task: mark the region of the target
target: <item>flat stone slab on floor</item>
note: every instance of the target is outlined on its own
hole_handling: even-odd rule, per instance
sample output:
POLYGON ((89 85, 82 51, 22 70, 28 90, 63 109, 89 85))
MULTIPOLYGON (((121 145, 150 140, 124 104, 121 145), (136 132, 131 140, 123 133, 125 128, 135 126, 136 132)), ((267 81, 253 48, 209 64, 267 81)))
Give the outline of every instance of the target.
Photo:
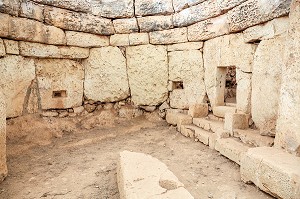
POLYGON ((119 190, 121 199, 188 199, 195 199, 184 187, 184 186, 172 172, 168 168, 165 164, 160 161, 152 156, 141 153, 132 152, 124 151, 120 153, 117 170, 118 186, 119 190))

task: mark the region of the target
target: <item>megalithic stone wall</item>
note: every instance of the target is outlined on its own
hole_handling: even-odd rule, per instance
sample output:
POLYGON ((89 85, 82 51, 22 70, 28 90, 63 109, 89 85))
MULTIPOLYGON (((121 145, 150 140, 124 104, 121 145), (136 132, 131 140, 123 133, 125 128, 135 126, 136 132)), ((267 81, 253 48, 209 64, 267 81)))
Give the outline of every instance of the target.
POLYGON ((3 181, 7 174, 6 155, 6 104, 5 99, 2 93, 0 91, 0 182, 3 181))

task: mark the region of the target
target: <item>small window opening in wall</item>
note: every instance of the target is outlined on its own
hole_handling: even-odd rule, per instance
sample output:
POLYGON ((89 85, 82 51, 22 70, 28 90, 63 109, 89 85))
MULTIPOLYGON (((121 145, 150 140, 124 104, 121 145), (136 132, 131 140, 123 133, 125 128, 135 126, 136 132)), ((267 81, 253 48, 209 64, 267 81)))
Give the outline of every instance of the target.
POLYGON ((236 75, 236 67, 234 66, 229 66, 231 67, 227 67, 226 79, 225 88, 225 93, 224 97, 225 103, 236 103, 236 92, 237 88, 236 75))
POLYGON ((52 98, 63 98, 67 97, 67 93, 66 90, 62 90, 58 91, 53 91, 52 96, 52 98))
POLYGON ((181 81, 174 81, 172 86, 173 90, 178 89, 184 89, 183 82, 181 81))

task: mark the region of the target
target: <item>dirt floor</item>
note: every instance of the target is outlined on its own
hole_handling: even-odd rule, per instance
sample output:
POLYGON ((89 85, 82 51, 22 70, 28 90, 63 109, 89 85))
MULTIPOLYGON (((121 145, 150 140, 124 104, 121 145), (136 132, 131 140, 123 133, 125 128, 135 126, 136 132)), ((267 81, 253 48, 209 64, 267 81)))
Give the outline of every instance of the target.
POLYGON ((106 111, 98 114, 94 114, 78 118, 42 118, 38 116, 30 116, 9 120, 7 129, 8 139, 8 159, 9 175, 0 186, 0 199, 27 199, 32 198, 75 199, 79 198, 98 199, 115 199, 119 198, 116 176, 116 168, 118 153, 124 150, 147 153, 159 159, 168 166, 196 199, 216 198, 221 199, 264 199, 272 197, 260 191, 255 186, 243 184, 240 179, 239 166, 221 155, 217 152, 200 143, 184 137, 173 127, 168 126, 165 122, 160 120, 153 115, 143 116, 129 120, 125 119, 113 119, 114 115, 106 111))

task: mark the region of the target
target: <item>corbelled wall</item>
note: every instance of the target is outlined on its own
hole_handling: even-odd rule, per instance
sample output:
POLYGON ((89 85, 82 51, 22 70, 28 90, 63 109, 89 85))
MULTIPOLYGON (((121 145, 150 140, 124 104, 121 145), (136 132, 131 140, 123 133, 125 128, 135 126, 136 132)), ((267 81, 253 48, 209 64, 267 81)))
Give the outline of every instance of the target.
MULTIPOLYGON (((289 29, 289 14, 291 0, 226 0, 222 1, 206 0, 116 0, 110 1, 90 0, 5 0, 0 2, 0 88, 5 96, 7 104, 6 113, 8 118, 15 117, 44 110, 52 110, 43 115, 54 116, 59 114, 53 110, 67 110, 63 116, 76 114, 84 105, 87 111, 93 111, 98 106, 104 103, 114 103, 118 110, 128 105, 148 111, 158 108, 160 117, 165 117, 165 109, 174 109, 187 110, 191 105, 209 101, 213 109, 217 103, 218 67, 237 66, 237 111, 251 115, 255 124, 263 134, 275 136, 278 113, 280 115, 277 129, 280 133, 276 146, 285 148, 294 153, 299 150, 300 140, 295 138, 293 143, 289 142, 290 137, 285 135, 289 132, 297 138, 299 133, 294 131, 292 118, 288 119, 291 127, 287 131, 283 126, 287 113, 286 106, 289 102, 285 96, 289 87, 295 84, 287 84, 291 79, 282 78, 286 41, 287 30, 289 29), (184 84, 182 89, 175 89, 177 84, 184 84)), ((298 112, 294 112, 293 117, 297 116, 298 112)), ((295 39, 300 34, 295 33, 295 39)))

